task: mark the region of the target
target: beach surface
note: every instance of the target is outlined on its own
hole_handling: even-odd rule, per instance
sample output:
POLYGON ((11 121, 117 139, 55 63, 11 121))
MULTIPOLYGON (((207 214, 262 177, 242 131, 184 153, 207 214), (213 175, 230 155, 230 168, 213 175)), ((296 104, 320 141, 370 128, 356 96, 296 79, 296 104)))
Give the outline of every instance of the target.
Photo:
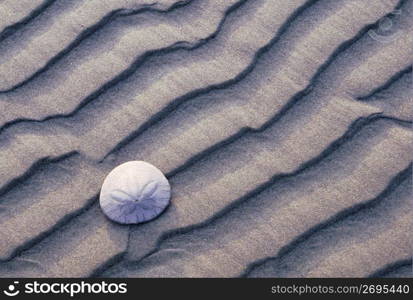
POLYGON ((0 9, 0 277, 412 277, 412 198, 413 110, 412 66, 413 58, 413 0, 157 0, 39 0, 23 1, 1 0, 0 9), (120 225, 109 220, 99 207, 99 193, 104 179, 111 170, 122 163, 141 159, 159 168, 168 179, 172 190, 171 204, 157 219, 142 224, 120 225))

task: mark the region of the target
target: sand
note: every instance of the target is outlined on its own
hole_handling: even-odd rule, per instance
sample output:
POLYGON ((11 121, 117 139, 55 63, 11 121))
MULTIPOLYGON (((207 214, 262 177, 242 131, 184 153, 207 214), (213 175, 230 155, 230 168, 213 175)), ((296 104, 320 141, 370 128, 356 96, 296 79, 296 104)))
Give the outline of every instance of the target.
POLYGON ((411 238, 412 202, 411 194, 413 94, 411 86, 413 30, 413 1, 381 0, 234 0, 150 1, 146 0, 66 1, 5 1, 0 1, 0 208, 0 277, 7 277, 296 277, 328 277, 411 276, 413 247, 411 238), (119 225, 105 217, 98 204, 100 189, 104 179, 114 167, 131 160, 146 160, 165 173, 172 187, 171 205, 156 219, 145 224, 119 225))

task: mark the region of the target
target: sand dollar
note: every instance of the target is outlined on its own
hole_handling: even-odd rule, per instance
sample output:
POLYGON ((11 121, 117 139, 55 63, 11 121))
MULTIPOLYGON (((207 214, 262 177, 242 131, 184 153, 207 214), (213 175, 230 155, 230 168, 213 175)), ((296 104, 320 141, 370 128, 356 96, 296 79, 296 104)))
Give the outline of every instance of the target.
POLYGON ((117 167, 110 172, 103 183, 100 195, 100 206, 107 217, 116 222, 124 224, 135 224, 148 221, 158 216, 169 204, 171 194, 169 182, 160 170, 154 166, 144 161, 129 161, 117 167))

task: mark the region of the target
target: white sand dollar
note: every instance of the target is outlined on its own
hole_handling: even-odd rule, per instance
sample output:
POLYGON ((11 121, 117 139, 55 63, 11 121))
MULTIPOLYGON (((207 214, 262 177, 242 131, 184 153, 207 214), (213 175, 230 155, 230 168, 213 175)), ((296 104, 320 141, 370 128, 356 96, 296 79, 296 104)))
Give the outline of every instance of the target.
POLYGON ((104 181, 100 195, 100 206, 107 217, 116 222, 124 224, 135 224, 151 220, 159 215, 169 204, 171 192, 169 183, 167 179, 159 169, 152 165, 143 161, 130 161, 119 166, 110 172, 104 181))

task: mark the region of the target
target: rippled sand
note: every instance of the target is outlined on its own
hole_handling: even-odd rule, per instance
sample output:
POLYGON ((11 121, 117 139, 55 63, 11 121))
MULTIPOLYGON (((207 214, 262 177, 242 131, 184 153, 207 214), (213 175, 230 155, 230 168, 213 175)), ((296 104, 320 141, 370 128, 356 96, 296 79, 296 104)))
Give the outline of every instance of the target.
POLYGON ((404 277, 412 275, 412 144, 413 94, 412 90, 413 0, 248 0, 160 0, 155 3, 148 0, 99 0, 79 1, 45 0, 20 1, 0 0, 0 228, 0 277, 85 277, 89 276, 142 277, 355 277, 381 276, 404 277), (109 221, 100 210, 97 197, 104 178, 117 165, 130 160, 144 160, 156 166, 166 174, 172 187, 171 205, 158 219, 144 224, 122 226, 109 221))

